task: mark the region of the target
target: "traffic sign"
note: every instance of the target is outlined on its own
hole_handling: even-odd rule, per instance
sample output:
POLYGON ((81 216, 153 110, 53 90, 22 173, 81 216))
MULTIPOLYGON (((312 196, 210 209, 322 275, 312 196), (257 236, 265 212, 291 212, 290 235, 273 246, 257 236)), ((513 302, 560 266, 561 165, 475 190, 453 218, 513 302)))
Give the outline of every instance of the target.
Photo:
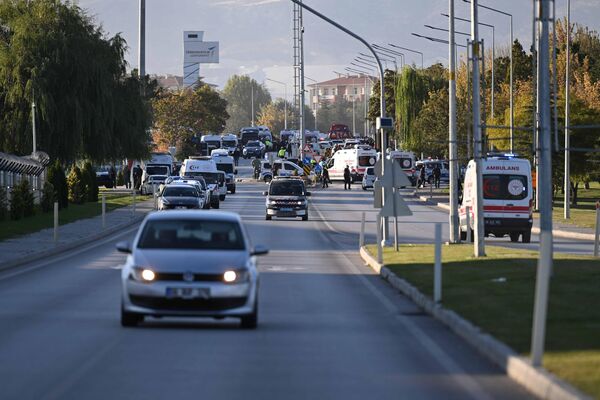
POLYGON ((381 173, 381 160, 378 161, 375 166, 375 173, 381 182, 382 186, 391 188, 393 187, 398 188, 412 185, 406 174, 399 164, 388 159, 385 159, 385 173, 383 176, 381 173))
POLYGON ((374 191, 374 208, 382 208, 383 206, 382 191, 382 187, 381 183, 377 179, 374 183, 373 187, 374 191))
POLYGON ((411 210, 406 204, 398 192, 394 192, 391 188, 385 190, 385 201, 383 206, 379 214, 384 217, 392 217, 409 216, 413 215, 411 210))
POLYGON ((385 117, 377 117, 376 122, 376 128, 377 130, 382 129, 388 130, 393 128, 393 124, 394 124, 393 118, 385 117))

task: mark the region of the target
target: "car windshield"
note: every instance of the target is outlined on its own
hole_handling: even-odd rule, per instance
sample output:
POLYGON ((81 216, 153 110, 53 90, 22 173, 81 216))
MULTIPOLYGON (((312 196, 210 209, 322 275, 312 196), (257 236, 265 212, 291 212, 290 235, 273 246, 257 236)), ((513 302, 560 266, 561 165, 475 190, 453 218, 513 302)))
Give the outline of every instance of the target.
POLYGON ((302 196, 304 193, 304 184, 300 181, 276 181, 271 183, 270 190, 270 195, 281 196, 302 196))
POLYGON ((370 155, 368 156, 359 156, 358 159, 358 165, 364 167, 369 166, 373 166, 375 163, 375 156, 370 155))
POLYGON ((369 176, 375 175, 375 173, 374 168, 367 168, 366 173, 367 175, 371 175, 369 176))
POLYGON ((523 175, 511 175, 487 174, 483 176, 483 194, 485 199, 496 200, 521 200, 526 198, 528 193, 527 184, 527 177, 523 175))
POLYGON ((172 220, 161 220, 149 221, 145 226, 138 243, 138 248, 143 249, 163 249, 222 250, 245 250, 245 245, 240 226, 237 222, 212 220, 180 219, 172 220))
POLYGON ((202 189, 205 190, 206 188, 206 182, 202 176, 186 176, 182 178, 192 180, 199 183, 202 189))
POLYGON ((218 162, 217 167, 217 169, 226 173, 233 173, 234 169, 233 165, 231 164, 224 164, 226 163, 219 164, 218 162))
POLYGON ((253 142, 248 142, 246 146, 247 147, 258 147, 260 146, 259 142, 255 141, 253 142))
POLYGON ((225 180, 224 179, 223 175, 218 173, 212 172, 201 172, 197 174, 203 177, 207 184, 217 184, 221 183, 225 180))
POLYGON ((222 146, 225 147, 235 147, 236 145, 236 141, 234 140, 223 140, 222 142, 222 146))
POLYGON ((198 197, 198 191, 193 187, 178 187, 168 186, 164 188, 162 196, 167 197, 198 197))
POLYGON ((167 175, 168 173, 168 167, 166 166, 146 166, 146 174, 149 175, 167 175))

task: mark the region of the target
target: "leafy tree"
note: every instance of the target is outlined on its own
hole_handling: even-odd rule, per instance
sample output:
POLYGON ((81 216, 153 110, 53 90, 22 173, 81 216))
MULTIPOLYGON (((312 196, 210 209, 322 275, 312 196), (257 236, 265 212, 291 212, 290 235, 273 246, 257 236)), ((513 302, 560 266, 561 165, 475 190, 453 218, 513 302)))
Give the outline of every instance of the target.
POLYGON ((237 133, 243 127, 250 126, 252 121, 257 121, 260 110, 265 106, 271 102, 271 96, 265 86, 260 84, 255 80, 247 76, 233 75, 227 82, 223 90, 223 96, 227 102, 227 112, 229 116, 226 126, 226 131, 237 133), (252 115, 252 96, 254 99, 254 115, 252 115))
POLYGON ((8 206, 8 199, 7 192, 5 187, 0 187, 0 221, 4 220, 8 217, 9 213, 8 206))
POLYGON ((195 135, 205 134, 211 132, 219 133, 223 131, 226 121, 229 116, 226 110, 227 102, 213 89, 207 85, 203 84, 192 90, 185 90, 175 93, 166 93, 155 99, 153 104, 154 114, 154 124, 155 130, 153 138, 156 143, 163 148, 170 146, 180 147, 185 143, 191 144, 191 138, 195 135))
POLYGON ((68 191, 68 197, 69 201, 75 204, 82 204, 86 199, 85 185, 84 184, 81 171, 77 165, 73 165, 67 177, 68 191))
POLYGON ((82 176, 82 182, 85 188, 84 190, 86 195, 85 201, 92 202, 97 202, 98 200, 99 190, 96 178, 96 173, 94 168, 91 163, 92 162, 86 161, 81 172, 82 176))
POLYGON ((42 190, 42 196, 40 205, 43 212, 49 212, 53 210, 55 199, 55 194, 53 185, 49 181, 45 181, 42 190))
MULTIPOLYGON (((263 125, 269 127, 274 136, 278 137, 279 133, 284 130, 285 124, 286 101, 282 99, 278 99, 262 107, 258 116, 257 123, 259 125, 263 125)), ((288 129, 290 129, 294 111, 290 102, 287 102, 287 114, 288 129)))
POLYGON ((58 201, 60 209, 68 207, 68 191, 67 182, 63 168, 57 159, 48 169, 47 181, 51 183, 53 187, 54 191, 54 197, 56 201, 58 201))
POLYGON ((35 213, 34 204, 34 198, 28 180, 23 179, 13 188, 10 211, 12 219, 17 220, 22 218, 31 216, 35 213))
POLYGON ((330 128, 332 124, 345 124, 352 130, 353 124, 355 124, 356 133, 364 131, 364 102, 358 101, 353 102, 342 98, 333 103, 326 102, 322 102, 318 111, 317 116, 318 129, 322 132, 327 132, 330 128), (353 108, 354 110, 354 119, 353 116, 353 108))

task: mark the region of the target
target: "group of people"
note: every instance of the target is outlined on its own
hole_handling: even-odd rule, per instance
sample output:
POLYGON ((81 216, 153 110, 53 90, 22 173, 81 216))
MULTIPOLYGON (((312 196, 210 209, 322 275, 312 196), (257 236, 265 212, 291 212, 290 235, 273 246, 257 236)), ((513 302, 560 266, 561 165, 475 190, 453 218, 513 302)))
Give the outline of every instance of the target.
MULTIPOLYGON (((441 174, 441 170, 440 165, 436 163, 433 168, 431 176, 432 176, 432 185, 436 188, 440 188, 441 174)), ((417 188, 423 188, 428 182, 428 178, 426 173, 426 169, 424 165, 422 165, 419 171, 419 175, 417 181, 417 188)))

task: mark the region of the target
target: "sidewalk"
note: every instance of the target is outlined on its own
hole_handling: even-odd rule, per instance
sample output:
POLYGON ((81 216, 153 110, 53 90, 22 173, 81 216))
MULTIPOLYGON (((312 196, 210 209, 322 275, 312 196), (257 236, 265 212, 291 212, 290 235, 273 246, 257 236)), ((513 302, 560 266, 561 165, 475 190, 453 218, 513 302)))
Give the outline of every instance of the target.
POLYGON ((153 205, 153 199, 137 202, 134 216, 132 205, 120 208, 106 213, 106 229, 102 228, 102 215, 91 218, 83 219, 67 224, 59 226, 58 242, 53 241, 53 229, 46 229, 30 234, 6 240, 0 242, 0 271, 33 261, 58 254, 66 251, 92 242, 117 232, 142 220, 148 212, 152 211, 153 205))
MULTIPOLYGON (((593 229, 583 228, 570 224, 554 221, 553 222, 553 235, 557 237, 578 240, 593 241, 595 238, 593 229)), ((420 201, 429 203, 438 207, 449 212, 449 196, 445 194, 439 194, 434 191, 431 198, 428 189, 422 189, 415 191, 414 196, 417 197, 420 201)), ((532 231, 533 234, 539 234, 539 219, 535 213, 532 231)))

